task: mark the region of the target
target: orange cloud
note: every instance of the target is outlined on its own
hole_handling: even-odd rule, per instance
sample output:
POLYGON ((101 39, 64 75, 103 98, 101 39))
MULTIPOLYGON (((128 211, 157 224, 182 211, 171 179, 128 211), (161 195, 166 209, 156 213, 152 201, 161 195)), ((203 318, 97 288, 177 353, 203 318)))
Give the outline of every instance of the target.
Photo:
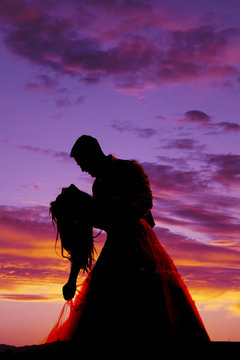
MULTIPOLYGON (((21 209, 0 207, 0 294, 0 299, 18 302, 42 302, 47 303, 62 300, 62 286, 68 278, 69 263, 56 254, 54 247, 55 234, 48 216, 48 209, 44 207, 26 207, 21 209)), ((200 242, 182 233, 175 233, 166 228, 156 226, 155 231, 160 241, 173 259, 192 296, 201 312, 204 321, 209 311, 216 313, 222 309, 230 318, 228 327, 232 320, 239 316, 239 298, 240 294, 239 283, 239 251, 233 247, 200 242)), ((178 224, 184 228, 184 224, 188 223, 189 219, 176 219, 168 217, 162 217, 162 222, 171 226, 178 224)), ((105 235, 101 235, 95 242, 99 256, 105 235)), ((215 336, 215 330, 209 324, 211 336, 215 336)), ((84 279, 79 277, 79 283, 84 279)), ((195 218, 194 211, 191 218, 195 218)))
POLYGON ((240 302, 237 302, 229 306, 230 310, 231 310, 233 311, 235 316, 239 316, 240 318, 240 302))
MULTIPOLYGON (((19 301, 45 301, 62 299, 62 286, 67 281, 70 263, 55 252, 55 233, 51 222, 48 215, 48 207, 27 207, 19 209, 14 207, 5 207, 1 206, 0 211, 0 298, 5 299, 19 301)), ((103 243, 103 235, 96 240, 96 258, 99 254, 103 243)), ((84 280, 79 276, 80 283, 84 280)))

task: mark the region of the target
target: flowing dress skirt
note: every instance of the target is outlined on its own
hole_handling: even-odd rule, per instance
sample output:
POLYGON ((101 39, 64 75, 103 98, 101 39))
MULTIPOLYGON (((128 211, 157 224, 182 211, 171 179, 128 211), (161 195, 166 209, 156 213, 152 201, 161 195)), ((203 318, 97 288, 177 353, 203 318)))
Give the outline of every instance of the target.
POLYGON ((107 239, 100 255, 95 265, 85 280, 79 293, 71 303, 69 316, 64 320, 65 306, 56 324, 48 336, 45 342, 52 342, 57 340, 83 342, 87 339, 103 341, 115 341, 115 343, 132 343, 136 341, 140 344, 145 343, 149 344, 160 343, 164 344, 175 343, 208 343, 210 340, 195 304, 170 257, 161 245, 154 232, 147 222, 142 219, 136 223, 129 225, 125 224, 109 232, 107 239))

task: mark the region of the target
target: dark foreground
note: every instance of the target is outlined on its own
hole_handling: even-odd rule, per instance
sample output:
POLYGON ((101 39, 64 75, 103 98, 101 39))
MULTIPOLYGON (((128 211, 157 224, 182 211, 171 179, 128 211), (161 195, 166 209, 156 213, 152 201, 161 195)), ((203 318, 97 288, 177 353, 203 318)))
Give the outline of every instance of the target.
POLYGON ((212 342, 203 346, 192 344, 163 346, 159 340, 159 345, 154 348, 156 349, 143 347, 139 343, 139 347, 122 346, 119 342, 118 346, 117 346, 107 342, 104 344, 99 344, 93 343, 89 344, 83 348, 78 344, 71 345, 71 343, 63 342, 57 342, 49 344, 25 346, 19 347, 4 345, 0 345, 0 359, 34 359, 38 356, 45 356, 54 359, 58 356, 63 359, 78 358, 76 359, 94 358, 101 355, 107 355, 107 357, 113 359, 130 358, 134 359, 136 355, 146 359, 159 359, 168 358, 182 358, 179 356, 184 356, 185 359, 197 359, 202 355, 204 359, 211 359, 225 356, 229 359, 235 359, 237 353, 239 357, 240 347, 240 342, 212 342))

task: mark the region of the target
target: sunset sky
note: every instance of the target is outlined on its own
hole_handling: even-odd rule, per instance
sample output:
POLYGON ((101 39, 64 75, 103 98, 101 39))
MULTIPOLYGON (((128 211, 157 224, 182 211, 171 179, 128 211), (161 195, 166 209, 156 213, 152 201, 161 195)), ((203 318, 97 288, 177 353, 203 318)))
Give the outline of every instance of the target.
MULTIPOLYGON (((57 255, 54 248, 55 234, 48 214, 48 205, 64 187, 73 183, 81 189, 91 193, 92 178, 81 172, 69 155, 72 145, 80 135, 87 134, 97 137, 105 153, 125 159, 136 159, 142 164, 150 179, 154 198, 153 212, 156 223, 155 231, 160 241, 173 259, 195 301, 211 339, 240 341, 240 109, 240 4, 238 0, 154 0, 150 1, 132 0, 0 0, 0 55, 1 59, 0 102, 0 192, 0 343, 19 345, 38 343, 49 333, 64 303, 60 289, 67 279, 69 264, 57 255)), ((105 238, 104 233, 97 244, 98 253, 105 238)))

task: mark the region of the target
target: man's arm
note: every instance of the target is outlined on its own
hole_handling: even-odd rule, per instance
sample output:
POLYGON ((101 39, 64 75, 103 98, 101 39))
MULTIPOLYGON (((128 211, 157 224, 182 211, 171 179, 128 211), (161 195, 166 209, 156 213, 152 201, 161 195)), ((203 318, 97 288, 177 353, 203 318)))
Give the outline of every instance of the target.
POLYGON ((92 204, 92 212, 93 226, 107 231, 109 226, 120 221, 131 221, 135 219, 139 219, 145 217, 149 212, 152 207, 152 194, 148 178, 143 169, 142 166, 135 161, 130 161, 120 160, 119 166, 116 172, 116 182, 112 185, 116 190, 111 197, 101 198, 93 197, 92 204))
POLYGON ((128 167, 126 183, 126 189, 125 200, 128 206, 131 213, 138 218, 142 218, 148 214, 151 209, 153 205, 152 198, 152 194, 148 177, 144 171, 141 165, 135 161, 130 161, 128 167))

